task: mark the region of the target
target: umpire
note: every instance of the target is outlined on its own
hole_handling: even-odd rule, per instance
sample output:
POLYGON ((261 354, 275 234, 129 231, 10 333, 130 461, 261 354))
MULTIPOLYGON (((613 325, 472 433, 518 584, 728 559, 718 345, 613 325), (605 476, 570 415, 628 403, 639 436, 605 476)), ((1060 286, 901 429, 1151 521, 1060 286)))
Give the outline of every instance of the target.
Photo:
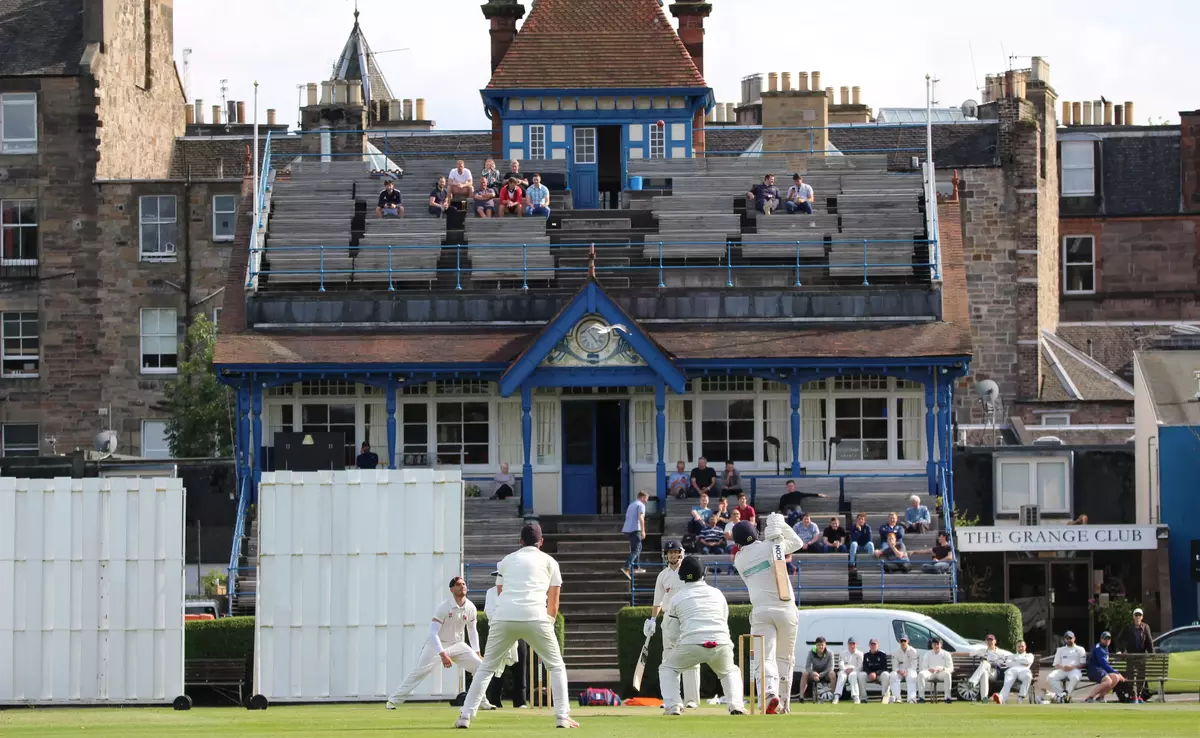
MULTIPOLYGON (((1133 611, 1132 622, 1123 629, 1117 641, 1118 651, 1127 654, 1149 654, 1154 653, 1153 639, 1150 627, 1144 621, 1144 612, 1140 607, 1133 611)), ((1145 656, 1134 656, 1127 659, 1127 665, 1132 691, 1132 701, 1136 703, 1144 702, 1143 695, 1145 688, 1145 656)))

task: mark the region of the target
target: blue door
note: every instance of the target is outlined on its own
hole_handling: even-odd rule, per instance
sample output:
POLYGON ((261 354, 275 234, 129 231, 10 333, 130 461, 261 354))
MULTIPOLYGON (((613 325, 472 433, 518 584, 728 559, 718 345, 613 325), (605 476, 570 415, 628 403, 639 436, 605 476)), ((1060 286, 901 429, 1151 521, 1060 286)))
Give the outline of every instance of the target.
POLYGON ((563 451, 562 480, 562 515, 593 515, 598 512, 596 448, 596 404, 589 401, 564 401, 562 405, 563 451))
POLYGON ((620 418, 620 485, 621 501, 619 510, 624 510, 630 502, 631 491, 630 487, 631 483, 628 441, 628 422, 629 406, 628 401, 623 400, 619 402, 620 418))
POLYGON ((596 209, 599 205, 599 172, 597 160, 597 129, 594 127, 574 128, 574 162, 571 185, 575 209, 596 209))

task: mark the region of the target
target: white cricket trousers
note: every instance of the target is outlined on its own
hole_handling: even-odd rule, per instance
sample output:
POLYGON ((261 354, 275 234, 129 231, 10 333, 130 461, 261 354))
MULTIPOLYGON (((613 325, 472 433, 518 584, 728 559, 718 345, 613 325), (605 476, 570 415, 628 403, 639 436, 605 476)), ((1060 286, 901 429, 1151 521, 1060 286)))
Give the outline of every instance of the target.
MULTIPOLYGON (((417 665, 406 677, 395 691, 387 698, 394 703, 401 703, 432 673, 439 668, 443 668, 439 654, 430 643, 426 643, 420 654, 417 665)), ((458 643, 443 647, 454 665, 460 666, 472 674, 477 674, 482 662, 467 643, 458 643)))
POLYGON ((751 662, 752 676, 757 682, 760 672, 759 659, 764 659, 765 685, 759 685, 762 694, 778 696, 786 702, 794 669, 795 659, 795 646, 798 629, 798 617, 796 607, 791 603, 781 603, 781 607, 753 607, 750 619, 750 633, 763 636, 763 654, 759 654, 756 647, 751 662), (788 689, 780 692, 780 680, 787 682, 788 689))
POLYGON ((991 663, 985 659, 979 665, 968 681, 978 685, 980 690, 980 700, 986 700, 989 695, 991 671, 991 663))
POLYGON ((917 696, 918 682, 917 683, 918 675, 916 669, 908 670, 906 676, 901 676, 898 671, 887 672, 887 681, 890 687, 893 701, 899 701, 901 683, 905 683, 907 698, 910 700, 915 700, 917 696))
POLYGON ((848 682, 851 698, 857 700, 864 698, 866 694, 867 674, 861 671, 846 672, 840 670, 834 690, 834 696, 841 695, 843 690, 848 682))
POLYGON ((568 717, 570 712, 567 676, 559 645, 554 632, 554 622, 547 620, 535 621, 491 621, 482 665, 472 681, 460 714, 469 719, 475 716, 484 697, 488 685, 493 677, 502 674, 511 646, 519 640, 524 640, 537 656, 541 658, 550 676, 552 706, 557 717, 568 717))
POLYGON ((944 685, 944 699, 951 699, 951 673, 943 671, 941 672, 931 672, 927 670, 920 672, 919 677, 918 688, 923 694, 925 689, 931 685, 931 698, 937 699, 937 684, 940 683, 944 685))
MULTIPOLYGON (((696 666, 683 672, 682 677, 684 702, 700 704, 700 668, 698 664, 696 666)), ((677 633, 664 627, 663 632, 663 661, 667 654, 674 648, 677 637, 677 633)))
POLYGON ((1082 677, 1082 669, 1063 670, 1055 669, 1048 675, 1047 684, 1053 694, 1057 695, 1065 692, 1070 693, 1074 691, 1078 683, 1082 677), (1064 690, 1064 682, 1067 684, 1064 690))
POLYGON ((701 645, 676 644, 664 657, 659 669, 659 679, 664 705, 667 710, 682 706, 679 689, 680 674, 701 664, 707 664, 720 680, 727 702, 728 711, 744 712, 742 684, 742 675, 734 660, 734 646, 730 644, 707 648, 701 645))
POLYGON ((1006 669, 1003 685, 1000 691, 1000 700, 1001 704, 1006 702, 1014 682, 1020 681, 1019 694, 1019 699, 1023 699, 1027 697, 1032 680, 1032 675, 1030 669, 1017 667, 1006 669))

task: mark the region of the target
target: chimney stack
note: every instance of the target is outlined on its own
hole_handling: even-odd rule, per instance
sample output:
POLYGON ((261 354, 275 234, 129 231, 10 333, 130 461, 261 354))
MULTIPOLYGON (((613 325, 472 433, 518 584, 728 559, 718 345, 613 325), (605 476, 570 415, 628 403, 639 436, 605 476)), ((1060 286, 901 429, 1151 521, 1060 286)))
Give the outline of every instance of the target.
POLYGON ((840 105, 847 105, 850 103, 849 86, 842 86, 839 88, 840 96, 840 105))
POLYGON ((1126 125, 1135 125, 1134 112, 1134 104, 1130 101, 1126 101, 1124 104, 1124 116, 1126 125))
POLYGON ((1113 125, 1113 106, 1111 101, 1104 101, 1103 106, 1104 125, 1109 126, 1113 125))
POLYGON ((231 100, 226 101, 224 113, 226 117, 227 124, 233 124, 238 122, 237 117, 237 102, 231 100))
POLYGON ((409 120, 414 120, 414 107, 412 99, 406 99, 402 101, 402 106, 398 106, 398 111, 396 114, 396 119, 409 120))
POLYGON ((826 87, 825 90, 826 97, 830 104, 835 104, 836 100, 835 99, 834 87, 826 87))
POLYGON ((1082 103, 1078 102, 1072 102, 1072 125, 1082 125, 1082 103))
POLYGON ((1071 116, 1071 103, 1066 100, 1062 100, 1062 115, 1061 120, 1063 126, 1069 126, 1073 124, 1071 116))
POLYGON ((781 79, 782 91, 786 92, 790 92, 792 88, 791 81, 791 72, 782 72, 781 79))
POLYGON ((728 123, 737 123, 735 108, 736 107, 734 103, 726 103, 726 119, 728 123))
POLYGON ((1085 101, 1083 104, 1083 125, 1088 126, 1093 125, 1093 103, 1089 101, 1085 101))
POLYGON ((1118 126, 1122 126, 1125 124, 1123 115, 1124 111, 1123 106, 1118 104, 1114 106, 1114 125, 1118 126))
POLYGON ((318 104, 318 87, 316 83, 308 83, 306 87, 306 94, 307 106, 314 106, 318 104))
POLYGON ((220 105, 212 105, 212 123, 216 125, 220 124, 221 110, 220 105))
POLYGON ((714 108, 715 122, 720 123, 725 123, 725 105, 722 103, 717 103, 714 108))
POLYGON ((237 104, 236 112, 237 116, 237 122, 240 124, 246 124, 246 119, 245 102, 240 100, 237 104))
POLYGON ((1095 100, 1093 103, 1093 111, 1094 125, 1099 126, 1103 125, 1103 103, 1099 100, 1095 100))
POLYGON ((774 72, 770 72, 768 75, 768 84, 769 82, 768 91, 771 92, 777 92, 779 89, 778 83, 779 81, 779 77, 778 73, 774 72))
POLYGON ((273 126, 277 125, 276 120, 276 109, 267 109, 266 113, 267 117, 267 126, 273 126))
POLYGON ((193 125, 195 122, 195 109, 194 105, 190 103, 185 105, 185 121, 186 125, 193 125))
POLYGON ((429 120, 426 116, 426 102, 424 98, 417 98, 415 101, 415 110, 416 120, 423 121, 429 120))
POLYGON ((810 76, 810 89, 814 91, 819 91, 821 88, 821 75, 820 71, 813 71, 810 76))
MULTIPOLYGON (((526 13, 524 6, 515 0, 490 0, 482 6, 482 11, 490 26, 490 66, 493 73, 497 70, 517 35, 517 23, 526 13)), ((500 153, 503 146, 503 122, 501 113, 497 110, 491 117, 491 151, 500 153)), ((702 29, 700 36, 702 42, 703 34, 702 29)))
POLYGON ((204 103, 202 99, 196 99, 194 104, 195 110, 196 123, 202 126, 205 122, 204 109, 204 103))
POLYGON ((852 104, 856 105, 856 106, 861 104, 861 88, 858 86, 852 86, 852 104))
POLYGON ((797 90, 802 91, 809 91, 809 76, 808 72, 799 72, 797 79, 797 90))
POLYGON ((347 85, 346 91, 347 93, 346 102, 352 105, 363 105, 363 90, 360 84, 351 83, 347 85))

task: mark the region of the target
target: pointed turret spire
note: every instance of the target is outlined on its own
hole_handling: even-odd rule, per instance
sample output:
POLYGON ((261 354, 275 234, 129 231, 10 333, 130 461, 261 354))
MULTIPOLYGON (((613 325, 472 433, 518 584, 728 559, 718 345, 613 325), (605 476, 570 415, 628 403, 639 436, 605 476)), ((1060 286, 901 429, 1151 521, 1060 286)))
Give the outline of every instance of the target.
POLYGON ((345 46, 333 69, 332 80, 339 81, 359 81, 363 85, 363 104, 369 107, 373 100, 385 101, 396 99, 364 35, 359 20, 360 14, 356 0, 354 14, 354 24, 345 46))

